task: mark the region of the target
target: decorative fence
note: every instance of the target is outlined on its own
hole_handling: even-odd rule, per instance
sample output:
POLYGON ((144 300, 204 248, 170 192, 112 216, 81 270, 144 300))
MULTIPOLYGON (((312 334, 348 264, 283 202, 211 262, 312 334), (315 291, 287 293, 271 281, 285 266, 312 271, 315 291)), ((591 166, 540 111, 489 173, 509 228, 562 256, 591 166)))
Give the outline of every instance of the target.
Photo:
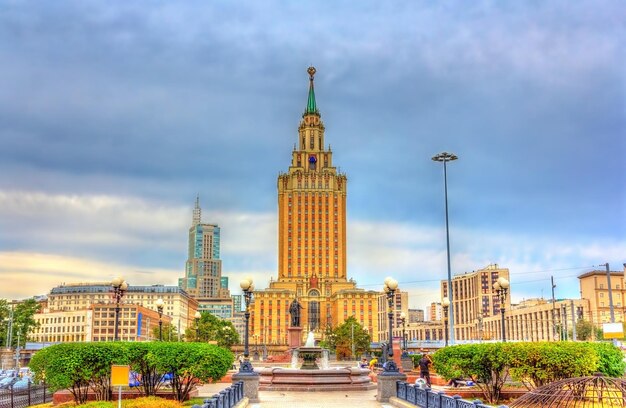
POLYGON ((52 400, 52 393, 48 387, 44 384, 40 385, 31 385, 26 388, 16 389, 11 388, 4 390, 0 390, 0 408, 24 408, 33 405, 46 403, 52 400))
MULTIPOLYGON (((468 401, 464 400, 459 396, 449 396, 442 392, 437 392, 430 389, 423 389, 419 387, 399 380, 396 384, 396 396, 401 399, 422 408, 490 408, 490 406, 483 404, 481 400, 468 401)), ((500 406, 500 408, 504 408, 507 406, 500 406)))
POLYGON ((231 408, 235 406, 243 397, 243 382, 240 381, 212 396, 212 397, 205 399, 203 405, 193 405, 192 408, 231 408))

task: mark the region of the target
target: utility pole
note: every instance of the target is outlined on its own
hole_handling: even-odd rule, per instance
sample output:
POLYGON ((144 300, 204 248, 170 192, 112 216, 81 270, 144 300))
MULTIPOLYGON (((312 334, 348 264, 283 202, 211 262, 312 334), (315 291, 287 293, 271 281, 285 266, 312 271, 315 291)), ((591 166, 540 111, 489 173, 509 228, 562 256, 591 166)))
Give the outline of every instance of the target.
POLYGON ((611 323, 615 323, 614 309, 613 302, 612 292, 611 279, 609 266, 608 262, 603 265, 599 265, 601 266, 605 266, 606 268, 607 279, 608 289, 609 300, 610 312, 610 317, 611 323))
POLYGON ((557 329, 555 303, 555 291, 556 285, 555 285, 553 276, 551 276, 552 306, 552 316, 553 336, 553 340, 556 340, 557 335, 556 330, 557 329))
POLYGON ((571 311, 572 321, 572 340, 575 341, 577 340, 576 325, 576 313, 575 309, 574 302, 573 300, 570 300, 571 311))

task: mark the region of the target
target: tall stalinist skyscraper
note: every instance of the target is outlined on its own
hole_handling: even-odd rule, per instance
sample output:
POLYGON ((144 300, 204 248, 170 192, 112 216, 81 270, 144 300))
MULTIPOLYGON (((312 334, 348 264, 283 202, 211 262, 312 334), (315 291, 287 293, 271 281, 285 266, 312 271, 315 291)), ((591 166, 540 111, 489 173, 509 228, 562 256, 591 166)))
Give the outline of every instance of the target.
POLYGON ((352 315, 373 334, 378 332, 376 292, 357 289, 355 281, 347 278, 346 239, 346 215, 347 177, 334 167, 331 146, 325 147, 325 127, 316 103, 314 88, 315 67, 308 67, 309 89, 306 107, 298 128, 298 136, 291 155, 291 161, 288 171, 278 175, 278 280, 271 280, 269 289, 257 291, 251 318, 252 332, 257 340, 266 343, 285 344, 289 317, 288 306, 296 296, 303 307, 301 320, 305 331, 314 331, 319 339, 326 327, 335 327, 352 315))

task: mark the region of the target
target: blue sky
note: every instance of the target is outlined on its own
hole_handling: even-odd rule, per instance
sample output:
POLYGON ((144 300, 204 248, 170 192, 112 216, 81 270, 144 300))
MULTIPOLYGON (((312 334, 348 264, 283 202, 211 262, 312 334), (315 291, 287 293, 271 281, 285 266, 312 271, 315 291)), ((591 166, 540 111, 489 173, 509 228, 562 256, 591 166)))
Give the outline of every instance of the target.
POLYGON ((0 255, 1 297, 18 298, 44 293, 59 283, 109 279, 121 274, 132 284, 173 284, 182 276, 192 207, 196 194, 200 194, 204 221, 221 225, 223 268, 236 294, 238 281, 249 274, 260 288, 277 275, 276 176, 287 168, 307 94, 307 66, 316 66, 316 97, 336 163, 348 176, 348 274, 367 290, 381 288, 383 276, 393 275, 410 294, 410 305, 421 308, 438 299, 439 280, 446 277, 443 183, 443 168, 429 158, 441 151, 452 151, 461 158, 448 167, 452 272, 474 271, 491 263, 510 268, 513 300, 550 295, 550 274, 555 276, 558 297, 579 297, 577 275, 606 262, 620 272, 626 259, 626 76, 625 67, 626 9, 620 1, 474 2, 253 2, 126 2, 76 1, 46 2, 0 1, 0 255))

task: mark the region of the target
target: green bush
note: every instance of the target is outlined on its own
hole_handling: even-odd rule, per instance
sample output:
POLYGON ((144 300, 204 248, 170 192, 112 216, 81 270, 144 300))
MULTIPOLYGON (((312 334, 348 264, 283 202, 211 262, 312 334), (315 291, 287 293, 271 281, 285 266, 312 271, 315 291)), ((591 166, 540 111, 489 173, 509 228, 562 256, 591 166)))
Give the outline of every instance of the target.
POLYGON ((620 349, 615 346, 611 343, 605 342, 588 343, 595 351, 598 357, 598 362, 596 371, 610 377, 623 377, 626 365, 624 361, 624 356, 620 349))
POLYGON ((524 384, 529 390, 561 379, 578 377, 590 375, 595 372, 598 362, 598 356, 589 343, 565 342, 531 342, 526 343, 514 343, 509 349, 511 356, 510 363, 511 367, 510 372, 512 378, 524 384))
POLYGON ((230 351, 217 346, 204 343, 169 343, 161 342, 151 343, 101 342, 99 343, 63 343, 44 348, 33 356, 30 366, 38 380, 45 380, 52 390, 69 389, 77 405, 86 402, 89 388, 93 389, 98 400, 106 400, 110 398, 110 371, 113 364, 129 365, 143 375, 144 393, 147 393, 145 382, 153 382, 149 392, 156 392, 157 386, 154 381, 160 382, 163 373, 173 373, 172 390, 177 400, 181 401, 187 398, 192 388, 201 382, 215 381, 223 377, 231 366, 235 358, 230 351))
POLYGON ((210 382, 219 380, 226 374, 234 361, 234 356, 231 351, 217 346, 205 343, 154 343, 154 350, 146 356, 148 363, 155 366, 159 373, 173 373, 172 386, 172 391, 178 401, 186 400, 191 389, 201 382, 210 382))

